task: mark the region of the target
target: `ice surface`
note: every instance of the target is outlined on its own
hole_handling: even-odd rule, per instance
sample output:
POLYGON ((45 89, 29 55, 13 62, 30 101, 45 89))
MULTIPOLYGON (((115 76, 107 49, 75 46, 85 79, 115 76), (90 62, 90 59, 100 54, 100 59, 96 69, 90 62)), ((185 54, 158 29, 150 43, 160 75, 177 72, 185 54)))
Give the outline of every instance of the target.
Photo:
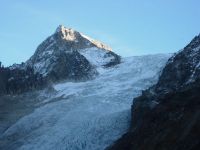
POLYGON ((43 100, 48 102, 19 120, 5 131, 0 138, 10 140, 6 146, 7 149, 32 150, 102 150, 111 144, 126 132, 129 126, 130 118, 130 110, 133 98, 140 95, 141 91, 147 88, 156 82, 161 71, 170 55, 150 55, 148 56, 141 56, 122 59, 122 63, 110 69, 104 69, 100 75, 96 79, 85 82, 74 83, 70 82, 62 83, 54 85, 54 89, 58 92, 50 96, 58 99, 55 101, 43 100))
POLYGON ((108 63, 113 59, 114 59, 114 56, 110 55, 112 56, 108 56, 107 53, 108 52, 103 49, 98 48, 96 47, 91 47, 93 48, 88 48, 79 50, 80 53, 93 65, 97 67, 100 67, 107 64, 108 63))

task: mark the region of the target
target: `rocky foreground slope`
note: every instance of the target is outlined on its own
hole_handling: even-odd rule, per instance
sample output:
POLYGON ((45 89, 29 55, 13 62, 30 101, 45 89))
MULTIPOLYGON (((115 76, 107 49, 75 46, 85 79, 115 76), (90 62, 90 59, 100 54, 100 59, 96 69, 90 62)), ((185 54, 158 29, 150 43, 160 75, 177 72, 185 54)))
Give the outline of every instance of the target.
POLYGON ((170 58, 159 79, 157 84, 145 91, 143 91, 142 95, 134 99, 132 107, 132 115, 131 126, 128 133, 124 135, 109 148, 109 150, 196 150, 200 149, 200 77, 200 35, 194 38, 185 48, 170 58))

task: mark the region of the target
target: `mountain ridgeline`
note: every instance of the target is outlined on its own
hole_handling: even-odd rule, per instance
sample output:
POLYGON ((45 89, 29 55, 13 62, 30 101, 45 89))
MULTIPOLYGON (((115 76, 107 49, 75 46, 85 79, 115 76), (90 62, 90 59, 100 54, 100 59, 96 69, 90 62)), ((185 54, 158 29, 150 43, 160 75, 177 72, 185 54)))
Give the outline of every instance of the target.
POLYGON ((65 28, 64 26, 60 25, 56 30, 54 34, 50 36, 44 41, 39 45, 34 54, 31 58, 24 63, 18 65, 16 64, 12 66, 8 67, 0 67, 0 82, 1 86, 0 90, 0 94, 15 94, 24 92, 35 89, 40 89, 44 87, 53 82, 58 82, 62 80, 77 81, 82 81, 94 78, 98 73, 98 69, 102 67, 110 67, 120 63, 121 57, 110 50, 112 49, 98 41, 92 39, 72 29, 65 28))
POLYGON ((98 41, 92 39, 72 29, 60 25, 55 32, 40 44, 33 55, 26 62, 19 64, 15 64, 9 67, 3 67, 0 61, 0 149, 19 149, 27 150, 32 149, 73 150, 77 149, 86 150, 101 150, 106 148, 106 150, 200 150, 200 85, 200 35, 196 36, 186 47, 173 55, 169 54, 138 56, 127 58, 122 58, 113 52, 109 47, 98 41), (118 65, 119 66, 108 69, 106 68, 118 65))
POLYGON ((131 125, 129 131, 124 135, 109 148, 109 150, 196 150, 200 148, 200 93, 199 95, 200 87, 200 35, 197 36, 182 50, 169 59, 156 85, 153 86, 147 90, 143 91, 142 95, 138 97, 133 100, 132 111, 132 116, 131 125))

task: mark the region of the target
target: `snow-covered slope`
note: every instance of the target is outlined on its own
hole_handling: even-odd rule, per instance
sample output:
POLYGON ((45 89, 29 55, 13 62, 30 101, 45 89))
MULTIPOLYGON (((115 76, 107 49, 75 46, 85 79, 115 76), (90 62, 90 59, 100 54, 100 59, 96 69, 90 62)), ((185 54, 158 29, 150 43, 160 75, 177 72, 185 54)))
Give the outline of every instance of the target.
MULTIPOLYGON (((37 107, 34 111, 26 115, 5 130, 0 137, 0 148, 4 149, 27 150, 74 150, 102 150, 108 146, 126 132, 128 128, 130 119, 130 111, 133 97, 138 96, 141 92, 143 90, 151 86, 156 82, 161 71, 170 55, 151 55, 147 56, 141 56, 122 59, 122 63, 112 68, 105 68, 101 70, 101 74, 96 79, 85 82, 74 83, 68 82, 54 85, 55 92, 50 95, 46 94, 42 91, 38 94, 44 98, 35 102, 34 106, 37 107)), ((19 111, 24 111, 21 107, 19 111)), ((101 63, 97 61, 92 63, 101 63)))

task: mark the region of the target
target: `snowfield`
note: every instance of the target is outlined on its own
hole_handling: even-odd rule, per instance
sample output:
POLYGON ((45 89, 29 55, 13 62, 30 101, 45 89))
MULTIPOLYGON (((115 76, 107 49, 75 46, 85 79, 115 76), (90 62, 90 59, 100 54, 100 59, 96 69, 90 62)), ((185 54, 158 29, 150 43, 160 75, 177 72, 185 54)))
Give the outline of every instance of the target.
MULTIPOLYGON (((13 124, 0 135, 0 140, 7 141, 0 143, 0 148, 4 149, 17 150, 103 150, 126 132, 129 126, 130 118, 130 110, 133 98, 140 95, 143 90, 156 83, 159 75, 162 69, 171 55, 164 55, 160 54, 158 55, 137 56, 122 59, 122 63, 112 68, 106 69, 101 69, 101 73, 96 79, 85 82, 74 83, 70 82, 60 83, 53 86, 56 92, 47 96, 43 100, 39 102, 41 104, 34 111, 26 115, 13 124)), ((41 91, 41 96, 45 93, 41 91)))

